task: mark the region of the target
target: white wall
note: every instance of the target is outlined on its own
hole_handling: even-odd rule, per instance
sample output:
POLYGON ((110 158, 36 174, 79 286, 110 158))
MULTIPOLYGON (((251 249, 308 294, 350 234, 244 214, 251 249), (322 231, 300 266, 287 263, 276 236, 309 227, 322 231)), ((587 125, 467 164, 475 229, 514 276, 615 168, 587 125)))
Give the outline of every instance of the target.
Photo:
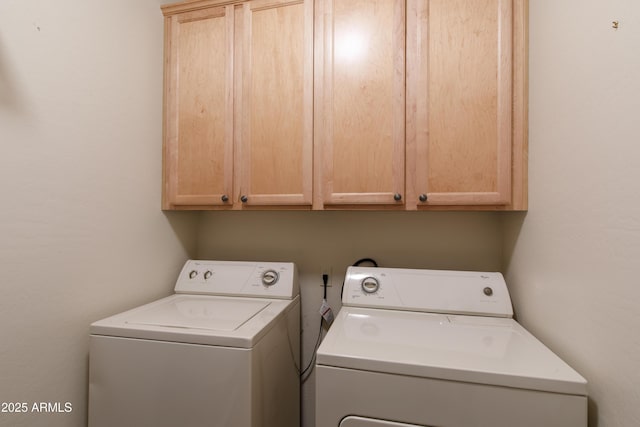
POLYGON ((536 0, 530 2, 530 206, 527 216, 510 216, 505 225, 507 278, 519 320, 589 380, 590 406, 590 427, 624 427, 640 425, 640 271, 640 136, 640 4, 635 0, 584 1, 580 0, 536 0), (612 29, 613 20, 619 20, 619 30, 612 29))
POLYGON ((73 412, 60 414, 0 414, 0 426, 85 427, 88 359, 88 324, 92 321, 169 293, 182 262, 195 248, 195 217, 190 214, 164 215, 160 209, 163 22, 158 0, 59 1, 5 0, 0 2, 0 402, 71 402, 73 412))
MULTIPOLYGON (((354 212, 212 212, 203 214, 199 228, 198 257, 206 259, 292 261, 297 264, 301 278, 303 345, 303 365, 308 364, 318 332, 320 304, 322 300, 322 269, 328 266, 332 269, 331 286, 328 291, 328 299, 335 313, 340 309, 340 290, 346 267, 362 257, 373 257, 381 266, 394 267, 499 271, 501 250, 500 215, 495 213, 354 212)), ((315 378, 313 374, 303 387, 303 403, 304 427, 314 427, 315 378)))

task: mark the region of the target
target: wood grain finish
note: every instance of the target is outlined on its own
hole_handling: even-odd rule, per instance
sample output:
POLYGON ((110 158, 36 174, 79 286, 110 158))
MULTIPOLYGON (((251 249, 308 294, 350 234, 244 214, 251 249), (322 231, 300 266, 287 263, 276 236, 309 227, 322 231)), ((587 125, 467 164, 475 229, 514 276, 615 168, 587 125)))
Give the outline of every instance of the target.
POLYGON ((512 158, 513 162, 512 175, 512 203, 506 207, 510 210, 526 210, 528 206, 528 24, 529 20, 528 9, 528 0, 518 0, 513 3, 514 12, 513 25, 513 106, 512 158))
POLYGON ((232 57, 233 7, 222 7, 172 16, 167 26, 169 33, 166 64, 168 68, 166 75, 165 112, 165 177, 168 196, 165 201, 166 205, 190 205, 223 204, 222 195, 230 196, 232 191, 233 97, 232 91, 233 81, 232 68, 229 64, 232 57))
POLYGON ((416 156, 411 167, 415 172, 412 197, 424 194, 428 196, 426 204, 417 201, 418 206, 433 205, 510 205, 512 197, 512 159, 513 59, 513 0, 429 0, 416 6, 417 43, 414 47, 417 56, 411 81, 416 85, 415 141, 412 147, 416 156))
POLYGON ((404 92, 405 12, 404 1, 374 0, 335 0, 324 2, 322 10, 322 58, 320 74, 322 78, 322 119, 319 139, 322 146, 322 166, 323 204, 400 204, 392 198, 395 193, 404 194, 404 92))
POLYGON ((168 17, 172 15, 203 10, 206 9, 210 9, 214 7, 220 7, 241 2, 243 0, 188 0, 184 1, 162 5, 161 9, 164 16, 168 17))
POLYGON ((240 49, 237 55, 236 70, 237 80, 243 82, 236 93, 236 99, 242 100, 236 113, 240 129, 237 133, 236 147, 239 160, 236 196, 247 196, 246 206, 257 205, 286 205, 297 204, 310 205, 312 201, 312 156, 313 144, 312 123, 313 119, 312 90, 312 56, 313 2, 305 1, 256 0, 243 4, 236 26, 243 38, 236 43, 240 49))
POLYGON ((245 2, 223 2, 199 1, 163 6, 165 14, 165 124, 163 209, 206 208, 240 209, 255 206, 310 206, 312 202, 313 142, 313 0, 256 0, 245 2))
POLYGON ((192 0, 161 7, 165 16, 165 72, 163 209, 309 209, 356 209, 459 210, 523 210, 527 208, 527 40, 528 0, 192 0), (222 195, 229 195, 229 202, 222 202, 222 195))

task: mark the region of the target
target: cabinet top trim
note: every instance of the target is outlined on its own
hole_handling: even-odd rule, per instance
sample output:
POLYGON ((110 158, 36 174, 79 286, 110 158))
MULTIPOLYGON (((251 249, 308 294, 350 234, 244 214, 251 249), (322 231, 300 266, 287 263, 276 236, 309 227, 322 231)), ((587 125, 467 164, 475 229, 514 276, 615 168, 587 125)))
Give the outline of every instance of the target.
POLYGON ((189 0, 181 2, 168 4, 161 6, 162 12, 165 17, 179 13, 195 11, 216 6, 223 6, 237 4, 245 2, 247 0, 189 0))
MULTIPOLYGON (((247 0, 188 0, 180 2, 168 4, 160 6, 165 17, 181 13, 196 11, 213 7, 219 7, 247 3, 247 0)), ((256 10, 267 9, 272 7, 276 7, 303 3, 305 0, 275 0, 256 9, 256 10)))

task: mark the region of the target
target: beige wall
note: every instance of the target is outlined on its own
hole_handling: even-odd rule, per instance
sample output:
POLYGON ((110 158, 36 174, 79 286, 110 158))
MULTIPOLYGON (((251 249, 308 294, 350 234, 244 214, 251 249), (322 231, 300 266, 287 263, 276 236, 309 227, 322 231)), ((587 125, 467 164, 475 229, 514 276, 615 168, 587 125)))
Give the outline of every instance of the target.
MULTIPOLYGON (((500 215, 495 213, 438 213, 392 212, 215 212, 203 214, 199 228, 198 253, 199 258, 219 259, 292 261, 297 264, 301 277, 303 345, 303 363, 308 364, 318 332, 320 306, 322 299, 322 268, 330 267, 332 272, 331 287, 328 291, 328 300, 336 313, 340 307, 340 291, 346 268, 359 258, 372 257, 382 266, 393 267, 478 270, 499 271, 501 248, 500 215)), ((304 427, 314 427, 314 375, 303 386, 304 427)))
POLYGON ((635 0, 584 1, 530 0, 530 209, 526 216, 510 216, 505 225, 505 265, 516 312, 521 322, 589 380, 590 410, 590 427, 626 427, 640 425, 640 241, 640 27, 640 3, 635 0), (619 30, 612 29, 613 20, 619 20, 619 30))
POLYGON ((13 0, 0 2, 0 402, 71 402, 73 412, 62 414, 0 414, 0 427, 81 427, 86 425, 86 406, 89 322, 169 293, 181 265, 194 245, 195 220, 192 215, 164 215, 160 210, 162 63, 163 23, 158 0, 59 1, 13 0))
MULTIPOLYGON (((0 391, 0 401, 72 402, 73 413, 0 415, 0 426, 83 427, 86 415, 88 325, 91 321, 169 293, 185 257, 292 260, 299 265, 302 280, 305 362, 317 332, 321 268, 329 266, 333 271, 329 299, 336 311, 339 307, 339 290, 345 267, 360 257, 371 256, 386 266, 496 270, 505 267, 518 318, 590 381, 592 427, 640 425, 640 339, 640 295, 636 267, 640 254, 640 177, 637 120, 640 115, 640 55, 640 7, 635 0, 598 2, 531 0, 530 210, 528 214, 458 213, 251 212, 162 214, 159 209, 161 117, 162 37, 161 0, 58 1, 10 0, 0 3, 0 391), (621 21, 617 32, 610 27, 613 20, 621 21)), ((305 386, 305 427, 313 426, 313 377, 305 386)))

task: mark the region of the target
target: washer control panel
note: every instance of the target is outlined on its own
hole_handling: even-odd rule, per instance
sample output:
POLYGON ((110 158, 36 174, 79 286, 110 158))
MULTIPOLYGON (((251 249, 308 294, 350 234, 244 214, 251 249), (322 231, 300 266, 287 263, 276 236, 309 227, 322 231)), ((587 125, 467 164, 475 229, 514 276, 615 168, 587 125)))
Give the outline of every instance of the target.
POLYGON ((299 288, 296 265, 292 263, 260 262, 189 260, 185 263, 176 283, 175 292, 180 293, 219 295, 261 297, 291 299, 299 294, 299 288))
POLYGON ((342 305, 440 313, 480 315, 502 317, 512 317, 513 313, 509 293, 503 277, 500 273, 491 272, 405 269, 366 267, 349 267, 346 273, 342 305))

